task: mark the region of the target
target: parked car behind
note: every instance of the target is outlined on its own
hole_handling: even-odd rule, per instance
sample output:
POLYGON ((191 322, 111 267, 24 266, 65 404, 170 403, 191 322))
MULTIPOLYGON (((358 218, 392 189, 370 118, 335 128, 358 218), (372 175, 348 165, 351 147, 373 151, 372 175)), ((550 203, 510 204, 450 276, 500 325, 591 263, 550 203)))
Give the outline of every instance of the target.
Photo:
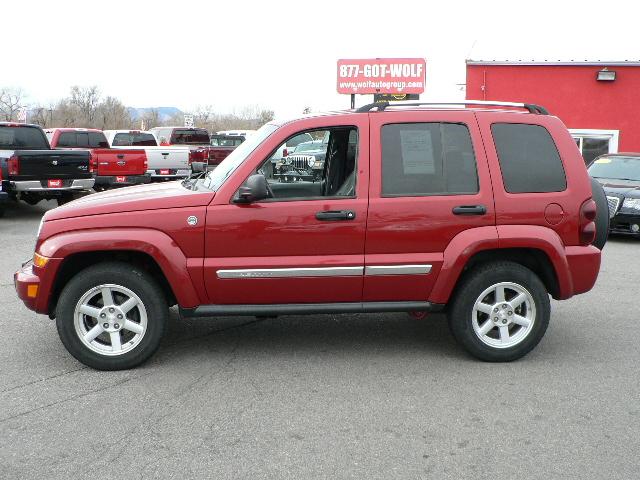
POLYGON ((189 148, 191 153, 190 158, 190 162, 203 162, 212 165, 217 165, 222 161, 212 154, 212 149, 209 134, 207 130, 199 128, 181 127, 157 127, 149 130, 156 138, 160 146, 185 146, 189 148))
POLYGON ((294 153, 280 159, 275 165, 274 177, 285 182, 291 182, 299 180, 304 180, 319 181, 322 177, 328 144, 323 140, 314 140, 301 143, 296 147, 294 153))
POLYGON ((209 162, 210 164, 218 165, 225 158, 236 148, 243 142, 245 141, 245 137, 238 135, 235 136, 214 134, 210 136, 211 150, 210 148, 209 158, 214 160, 209 162))
POLYGON ((32 206, 42 200, 56 200, 60 205, 91 191, 95 181, 93 174, 94 166, 91 161, 91 156, 88 151, 64 150, 52 150, 42 129, 37 125, 4 122, 0 122, 0 169, 2 173, 2 189, 11 199, 24 201, 32 206))
POLYGON ((471 354, 485 361, 512 361, 529 353, 544 337, 551 315, 550 295, 559 301, 589 291, 597 280, 604 241, 596 233, 608 223, 607 203, 600 185, 590 179, 580 154, 564 124, 539 106, 502 103, 503 110, 381 105, 363 106, 357 111, 337 112, 266 124, 205 177, 160 185, 132 187, 125 192, 103 192, 45 213, 32 260, 15 273, 17 294, 31 310, 55 317, 60 338, 71 354, 91 367, 109 370, 131 368, 149 358, 157 350, 168 323, 170 306, 178 304, 181 318, 198 317, 406 311, 447 311, 452 336, 471 354), (307 132, 327 132, 328 146, 321 181, 283 183, 263 173, 278 145, 307 132))
POLYGON ((612 233, 619 234, 633 235, 640 238, 640 153, 617 153, 603 155, 595 159, 588 169, 590 175, 602 184, 607 198, 610 218, 610 229, 612 233))
POLYGON ((191 174, 190 165, 191 150, 185 146, 159 146, 155 136, 151 132, 136 130, 107 130, 104 132, 110 146, 115 149, 127 149, 140 150, 145 152, 147 158, 148 168, 147 172, 153 181, 158 181, 173 180, 187 177, 191 174))
POLYGON ((111 188, 128 186, 149 183, 151 178, 147 171, 147 158, 144 151, 130 149, 124 150, 111 148, 103 132, 97 129, 73 128, 52 128, 44 130, 52 148, 63 148, 88 150, 91 154, 92 162, 94 166, 95 182, 94 189, 99 191, 111 188))

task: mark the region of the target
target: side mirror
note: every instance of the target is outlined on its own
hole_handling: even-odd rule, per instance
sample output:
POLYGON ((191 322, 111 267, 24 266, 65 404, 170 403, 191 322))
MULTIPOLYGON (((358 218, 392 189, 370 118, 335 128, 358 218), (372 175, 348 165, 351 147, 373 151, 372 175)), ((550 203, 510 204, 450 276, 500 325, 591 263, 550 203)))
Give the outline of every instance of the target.
POLYGON ((209 165, 204 162, 192 162, 191 165, 191 169, 192 173, 200 173, 205 172, 208 170, 208 166, 209 165))
POLYGON ((254 174, 247 179, 244 186, 240 187, 237 198, 233 201, 236 203, 247 204, 265 199, 269 197, 269 190, 267 181, 265 176, 261 174, 254 174))

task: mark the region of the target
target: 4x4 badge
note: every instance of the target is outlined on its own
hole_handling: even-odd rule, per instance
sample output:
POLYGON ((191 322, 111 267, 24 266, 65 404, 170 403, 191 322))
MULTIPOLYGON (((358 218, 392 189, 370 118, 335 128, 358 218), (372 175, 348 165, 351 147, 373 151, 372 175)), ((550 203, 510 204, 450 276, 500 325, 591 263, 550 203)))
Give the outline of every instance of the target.
POLYGON ((197 225, 198 221, 198 218, 195 216, 190 216, 187 218, 187 222, 190 226, 194 226, 197 225))

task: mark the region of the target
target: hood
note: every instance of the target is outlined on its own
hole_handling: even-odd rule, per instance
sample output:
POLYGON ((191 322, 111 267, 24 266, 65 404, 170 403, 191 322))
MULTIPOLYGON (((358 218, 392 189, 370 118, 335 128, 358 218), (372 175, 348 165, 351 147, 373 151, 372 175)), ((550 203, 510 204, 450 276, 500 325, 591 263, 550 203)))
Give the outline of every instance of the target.
POLYGON ((99 193, 91 194, 49 211, 44 215, 44 221, 93 215, 173 208, 192 207, 208 205, 214 196, 214 192, 203 192, 188 190, 181 185, 181 180, 172 182, 154 183, 145 185, 121 188, 99 193))
POLYGON ((632 198, 640 198, 640 182, 632 180, 610 179, 604 178, 595 179, 600 183, 607 194, 632 198))

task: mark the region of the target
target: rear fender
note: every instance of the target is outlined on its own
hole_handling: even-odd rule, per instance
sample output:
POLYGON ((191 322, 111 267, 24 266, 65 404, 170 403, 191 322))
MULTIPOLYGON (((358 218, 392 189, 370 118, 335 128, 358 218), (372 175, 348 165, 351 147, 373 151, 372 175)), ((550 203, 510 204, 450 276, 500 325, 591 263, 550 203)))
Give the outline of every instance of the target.
POLYGON ((573 283, 564 246, 560 238, 556 232, 548 228, 540 226, 514 225, 503 225, 495 227, 483 227, 466 230, 457 235, 449 244, 445 250, 442 268, 429 298, 430 302, 442 304, 448 303, 451 295, 466 265, 474 255, 485 250, 506 249, 534 249, 542 251, 549 259, 555 272, 558 284, 558 299, 565 299, 570 297, 574 294, 573 283))
MULTIPOLYGON (((182 251, 174 241, 166 234, 157 230, 128 228, 124 229, 100 229, 86 230, 64 233, 52 236, 41 243, 38 250, 41 255, 51 258, 64 259, 74 254, 95 251, 136 251, 147 254, 156 261, 173 291, 177 301, 181 307, 195 307, 201 303, 187 268, 187 259, 182 251)), ((52 276, 57 272, 50 272, 52 276)), ((53 262, 57 265, 62 262, 53 262)))

